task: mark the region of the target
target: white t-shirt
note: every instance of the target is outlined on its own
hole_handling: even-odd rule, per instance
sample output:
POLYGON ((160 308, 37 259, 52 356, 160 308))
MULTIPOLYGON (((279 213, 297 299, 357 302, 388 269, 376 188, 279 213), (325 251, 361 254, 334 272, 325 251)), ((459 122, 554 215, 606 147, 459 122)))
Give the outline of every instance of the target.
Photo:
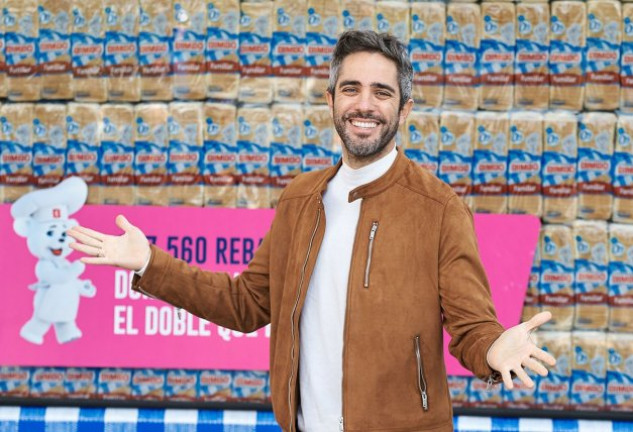
POLYGON ((349 273, 355 236, 360 213, 361 200, 348 202, 349 192, 382 176, 395 161, 397 153, 395 148, 389 154, 367 166, 355 170, 343 163, 336 175, 329 183, 323 199, 326 225, 324 237, 308 289, 300 321, 300 349, 299 368, 300 402, 298 417, 299 430, 309 432, 330 432, 339 430, 342 418, 342 370, 343 338, 349 273))

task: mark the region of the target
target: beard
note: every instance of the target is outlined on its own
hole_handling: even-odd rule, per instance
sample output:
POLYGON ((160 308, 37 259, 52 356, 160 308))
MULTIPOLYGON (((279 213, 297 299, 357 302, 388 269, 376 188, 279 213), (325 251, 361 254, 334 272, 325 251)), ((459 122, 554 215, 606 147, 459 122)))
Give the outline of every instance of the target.
POLYGON ((343 144, 348 153, 357 159, 368 159, 380 153, 394 138, 398 130, 399 125, 397 116, 392 122, 388 122, 383 116, 364 113, 359 111, 354 111, 341 116, 334 110, 334 125, 337 132, 341 138, 343 144), (382 127, 382 130, 378 137, 373 139, 368 138, 354 137, 347 129, 347 123, 350 118, 372 120, 378 123, 378 127, 382 127))

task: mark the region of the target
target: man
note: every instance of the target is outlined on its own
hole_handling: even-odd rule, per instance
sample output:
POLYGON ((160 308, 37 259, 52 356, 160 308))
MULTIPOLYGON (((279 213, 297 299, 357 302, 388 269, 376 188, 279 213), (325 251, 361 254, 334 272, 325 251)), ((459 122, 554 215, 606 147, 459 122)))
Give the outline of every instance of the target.
POLYGON ((135 289, 164 300, 222 326, 248 333, 271 322, 270 359, 271 392, 275 417, 284 430, 329 431, 335 430, 366 431, 452 431, 452 414, 443 358, 442 324, 452 336, 450 351, 478 377, 494 382, 501 378, 512 389, 511 373, 528 385, 533 385, 523 365, 542 375, 548 374, 541 361, 553 366, 555 359, 529 342, 529 332, 549 319, 549 312, 536 315, 532 320, 504 332, 496 318, 484 271, 479 260, 471 215, 463 201, 448 186, 404 157, 395 147, 395 133, 411 110, 412 69, 405 47, 391 35, 354 31, 342 34, 333 55, 327 99, 335 127, 344 144, 342 161, 336 167, 298 176, 282 193, 272 226, 246 270, 236 278, 193 268, 149 244, 141 231, 119 215, 116 224, 125 231, 119 238, 79 227, 68 233, 79 241, 72 247, 91 256, 82 259, 87 263, 116 265, 139 272, 133 283, 135 289))

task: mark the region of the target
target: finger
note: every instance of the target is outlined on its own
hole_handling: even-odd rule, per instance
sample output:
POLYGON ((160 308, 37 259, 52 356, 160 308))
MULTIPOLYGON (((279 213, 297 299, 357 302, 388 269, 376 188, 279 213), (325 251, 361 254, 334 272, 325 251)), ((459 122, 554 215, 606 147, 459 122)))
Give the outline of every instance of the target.
POLYGON ((98 256, 100 251, 101 251, 101 248, 83 244, 74 242, 76 243, 71 243, 69 246, 70 248, 88 255, 93 256, 98 256))
POLYGON ((523 368, 519 366, 519 367, 513 369, 513 370, 518 378, 519 378, 521 382, 529 388, 533 388, 534 386, 534 382, 524 370, 523 368))
POLYGON ((549 353, 541 349, 537 348, 531 353, 531 356, 550 366, 554 366, 556 363, 556 359, 549 353))
POLYGON ((524 360, 522 364, 523 366, 528 368, 538 374, 542 376, 546 376, 548 373, 547 369, 540 363, 532 358, 527 358, 529 359, 524 360))
POLYGON ((112 265, 112 262, 108 259, 104 257, 83 257, 79 259, 81 260, 80 261, 86 264, 97 265, 112 265))
POLYGON ((126 233, 135 228, 135 226, 130 223, 123 215, 118 215, 115 220, 116 225, 120 228, 126 233))
POLYGON ((104 234, 82 226, 76 226, 71 229, 71 231, 79 232, 80 233, 88 236, 100 241, 103 241, 108 237, 104 234))
POLYGON ((72 229, 68 231, 69 235, 79 242, 83 244, 95 247, 98 247, 103 243, 99 240, 98 240, 79 231, 73 231, 73 229, 72 229))
POLYGON ((503 380, 505 387, 511 390, 512 388, 513 390, 513 385, 511 376, 509 370, 503 370, 505 371, 501 371, 502 380, 503 380))
POLYGON ((544 311, 535 315, 529 320, 525 323, 527 331, 531 331, 539 327, 551 319, 552 315, 549 311, 544 311))

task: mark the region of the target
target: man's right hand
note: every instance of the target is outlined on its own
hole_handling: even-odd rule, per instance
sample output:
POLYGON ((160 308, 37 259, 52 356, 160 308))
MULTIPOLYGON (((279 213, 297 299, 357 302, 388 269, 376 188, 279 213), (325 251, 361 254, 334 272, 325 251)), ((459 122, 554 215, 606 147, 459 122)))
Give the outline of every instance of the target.
POLYGON ((88 264, 103 265, 111 265, 130 270, 138 271, 148 262, 151 252, 148 240, 145 235, 140 229, 133 225, 124 216, 118 215, 115 221, 117 226, 125 232, 119 236, 108 235, 80 226, 74 227, 67 231, 68 235, 77 241, 69 245, 73 249, 85 253, 88 257, 82 257, 81 261, 88 264))

